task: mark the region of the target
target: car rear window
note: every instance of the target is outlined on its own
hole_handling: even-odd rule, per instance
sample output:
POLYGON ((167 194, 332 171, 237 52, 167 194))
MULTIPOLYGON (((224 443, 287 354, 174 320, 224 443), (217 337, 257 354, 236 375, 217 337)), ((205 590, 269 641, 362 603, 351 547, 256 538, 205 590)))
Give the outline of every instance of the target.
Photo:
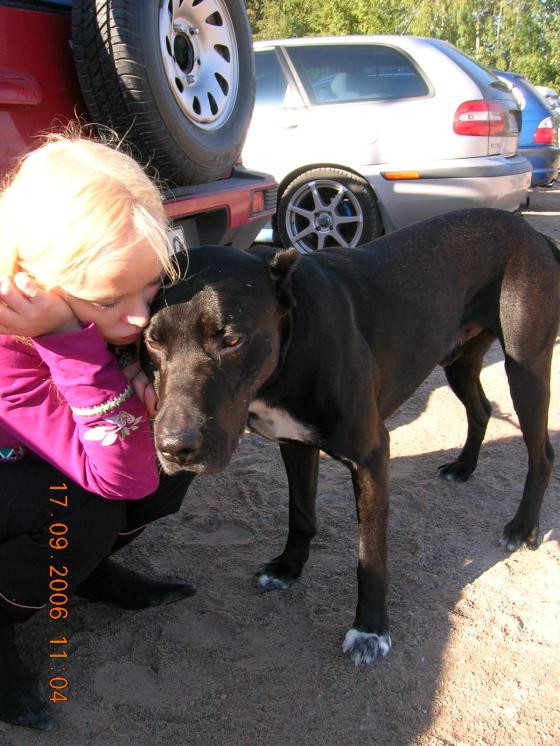
POLYGON ((437 48, 447 56, 474 81, 485 95, 493 96, 496 90, 500 90, 499 82, 495 74, 488 69, 483 67, 470 57, 459 50, 451 44, 443 40, 437 39, 430 39, 428 43, 437 48))
POLYGON ((429 90, 428 86, 418 70, 407 56, 398 50, 387 46, 360 44, 355 45, 341 44, 339 45, 295 46, 286 48, 310 99, 314 103, 334 103, 345 101, 401 99, 428 95, 429 90))

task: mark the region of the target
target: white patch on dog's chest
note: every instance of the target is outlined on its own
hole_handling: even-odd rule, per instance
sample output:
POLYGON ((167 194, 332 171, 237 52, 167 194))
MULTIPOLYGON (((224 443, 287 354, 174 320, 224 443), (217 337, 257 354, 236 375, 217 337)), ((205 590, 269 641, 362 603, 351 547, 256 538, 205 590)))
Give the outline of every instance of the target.
POLYGON ((255 400, 250 404, 247 425, 251 430, 268 439, 275 440, 291 440, 311 444, 316 443, 316 438, 312 429, 292 417, 289 413, 284 410, 266 405, 263 401, 255 400))

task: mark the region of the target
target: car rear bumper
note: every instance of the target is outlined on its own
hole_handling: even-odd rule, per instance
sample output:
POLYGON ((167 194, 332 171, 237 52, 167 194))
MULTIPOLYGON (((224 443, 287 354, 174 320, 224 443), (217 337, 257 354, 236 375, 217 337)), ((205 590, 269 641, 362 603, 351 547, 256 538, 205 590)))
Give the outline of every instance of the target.
POLYGON ((435 167, 432 161, 425 169, 419 163, 415 168, 416 178, 398 178, 398 172, 411 173, 411 164, 388 164, 360 167, 361 173, 371 184, 377 196, 386 231, 390 231, 432 216, 456 209, 485 206, 515 211, 525 199, 531 180, 531 165, 526 158, 517 155, 510 158, 502 157, 486 157, 441 161, 435 167))
POLYGON ((275 212, 277 199, 277 184, 270 175, 248 170, 242 167, 236 167, 229 178, 204 184, 184 187, 167 191, 164 195, 164 204, 168 217, 172 220, 174 227, 181 227, 187 245, 192 247, 204 244, 231 244, 243 249, 248 248, 275 212))
POLYGON ((533 168, 533 172, 531 182, 531 187, 547 184, 557 179, 560 168, 560 148, 549 146, 536 146, 534 147, 520 147, 518 153, 529 160, 533 168))

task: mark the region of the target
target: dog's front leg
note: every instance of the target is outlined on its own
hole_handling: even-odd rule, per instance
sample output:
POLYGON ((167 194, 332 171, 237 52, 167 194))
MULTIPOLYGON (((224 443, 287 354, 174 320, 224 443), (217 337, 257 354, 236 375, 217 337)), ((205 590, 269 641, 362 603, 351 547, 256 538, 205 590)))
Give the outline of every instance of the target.
POLYGON ((258 573, 260 586, 270 589, 287 589, 292 582, 299 577, 308 558, 310 543, 316 532, 316 514, 315 509, 318 473, 319 449, 295 442, 281 443, 280 447, 289 482, 289 531, 286 546, 281 555, 271 561, 258 573))
POLYGON ((358 598, 355 621, 352 628, 346 633, 342 651, 348 652, 356 665, 363 663, 371 665, 388 654, 391 648, 391 641, 388 630, 388 619, 386 610, 387 576, 388 475, 389 461, 389 434, 382 425, 377 445, 358 466, 351 466, 356 501, 358 524, 358 542, 359 558, 357 571, 358 587, 358 598))

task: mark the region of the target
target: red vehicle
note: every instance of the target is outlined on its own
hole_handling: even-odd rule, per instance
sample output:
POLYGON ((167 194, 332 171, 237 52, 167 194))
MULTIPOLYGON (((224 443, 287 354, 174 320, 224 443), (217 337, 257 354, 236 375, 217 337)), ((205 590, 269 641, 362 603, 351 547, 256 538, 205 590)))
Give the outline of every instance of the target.
POLYGON ((271 176, 245 170, 238 162, 254 101, 254 63, 249 25, 242 0, 200 0, 183 4, 167 0, 11 0, 0 0, 0 178, 13 167, 18 157, 35 145, 40 134, 61 128, 75 119, 111 129, 126 140, 134 155, 163 182, 166 210, 174 225, 190 246, 208 243, 233 244, 241 249, 249 246, 276 209, 276 184, 271 176))

